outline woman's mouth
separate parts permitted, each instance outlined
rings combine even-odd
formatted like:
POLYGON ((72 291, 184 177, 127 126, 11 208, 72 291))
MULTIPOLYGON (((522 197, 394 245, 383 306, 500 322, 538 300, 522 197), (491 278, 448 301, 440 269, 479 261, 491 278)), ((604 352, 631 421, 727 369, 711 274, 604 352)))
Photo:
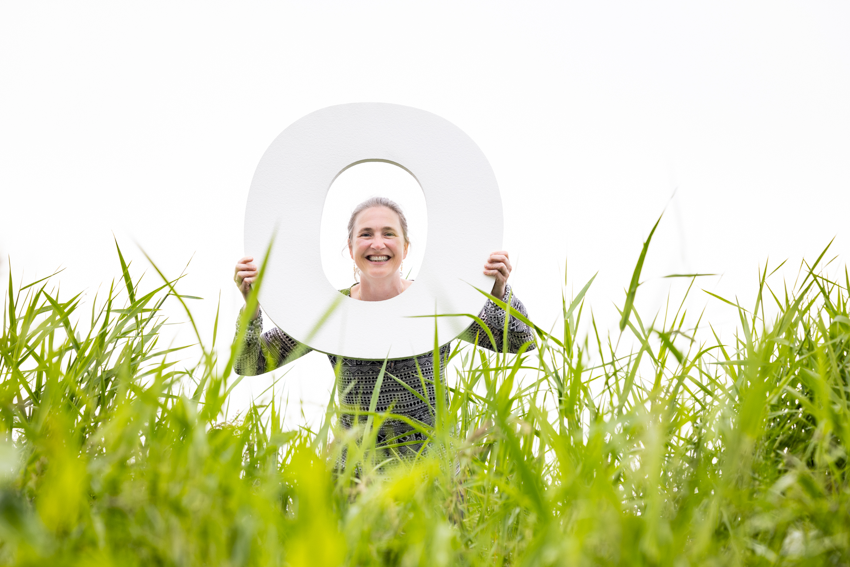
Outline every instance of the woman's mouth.
POLYGON ((366 257, 367 260, 373 263, 381 263, 386 262, 389 260, 389 256, 385 255, 371 255, 366 257))

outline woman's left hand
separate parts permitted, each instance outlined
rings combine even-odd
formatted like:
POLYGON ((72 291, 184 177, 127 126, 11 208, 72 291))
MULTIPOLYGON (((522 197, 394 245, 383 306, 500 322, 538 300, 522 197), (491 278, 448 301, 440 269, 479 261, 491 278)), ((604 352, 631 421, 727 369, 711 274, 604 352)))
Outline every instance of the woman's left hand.
POLYGON ((497 298, 502 299, 505 293, 506 288, 506 284, 512 270, 507 251, 497 251, 490 254, 488 261, 485 265, 484 274, 495 276, 496 280, 490 294, 497 298))

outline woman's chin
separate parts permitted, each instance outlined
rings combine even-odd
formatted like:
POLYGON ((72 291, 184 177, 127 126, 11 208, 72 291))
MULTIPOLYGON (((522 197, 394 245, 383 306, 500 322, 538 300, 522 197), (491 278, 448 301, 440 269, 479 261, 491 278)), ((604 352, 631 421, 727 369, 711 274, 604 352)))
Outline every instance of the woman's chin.
POLYGON ((399 269, 388 264, 383 266, 379 265, 378 266, 372 265, 368 266, 366 270, 361 270, 362 274, 372 279, 381 279, 392 275, 392 274, 399 269))

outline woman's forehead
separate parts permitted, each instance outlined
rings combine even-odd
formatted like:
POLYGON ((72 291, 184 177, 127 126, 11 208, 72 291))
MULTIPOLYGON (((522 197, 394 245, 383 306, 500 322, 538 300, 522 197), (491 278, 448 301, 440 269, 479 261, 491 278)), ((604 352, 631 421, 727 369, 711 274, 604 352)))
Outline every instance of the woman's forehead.
POLYGON ((386 207, 381 206, 379 207, 371 207, 358 214, 355 224, 361 228, 371 228, 375 229, 392 228, 400 228, 400 221, 398 215, 392 210, 386 207))

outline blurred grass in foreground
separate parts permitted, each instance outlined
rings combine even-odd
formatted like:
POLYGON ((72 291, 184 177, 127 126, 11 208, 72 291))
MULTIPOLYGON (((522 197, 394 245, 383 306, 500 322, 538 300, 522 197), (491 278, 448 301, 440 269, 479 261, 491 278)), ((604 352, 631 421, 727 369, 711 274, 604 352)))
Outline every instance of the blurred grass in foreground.
POLYGON ((158 343, 163 322, 158 312, 166 299, 183 301, 170 282, 143 294, 120 253, 121 285, 93 302, 91 314, 81 312, 79 296, 63 300, 48 290, 49 278, 16 289, 9 279, 0 356, 0 563, 28 565, 639 565, 848 564, 850 541, 847 463, 850 428, 848 276, 832 282, 816 264, 803 266, 800 280, 791 290, 762 273, 756 305, 746 308, 725 300, 741 317, 735 340, 723 345, 705 320, 687 321, 684 304, 648 322, 631 308, 646 245, 623 311, 623 328, 637 339, 635 352, 617 354, 617 337, 577 337, 587 287, 563 305, 563 326, 551 335, 541 329, 535 354, 498 355, 469 346, 452 352, 459 370, 448 411, 438 410, 437 428, 429 432, 432 449, 414 464, 377 462, 373 435, 384 415, 374 415, 366 431, 334 431, 336 405, 332 399, 325 422, 317 431, 281 429, 282 416, 274 401, 251 408, 236 420, 224 419, 228 393, 239 379, 231 371, 233 352, 205 344, 196 364, 175 364, 179 353, 158 343), (336 477, 329 466, 346 446, 349 467, 336 477))

